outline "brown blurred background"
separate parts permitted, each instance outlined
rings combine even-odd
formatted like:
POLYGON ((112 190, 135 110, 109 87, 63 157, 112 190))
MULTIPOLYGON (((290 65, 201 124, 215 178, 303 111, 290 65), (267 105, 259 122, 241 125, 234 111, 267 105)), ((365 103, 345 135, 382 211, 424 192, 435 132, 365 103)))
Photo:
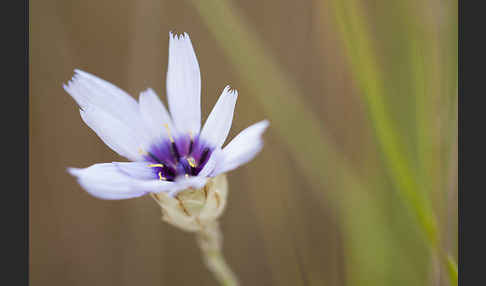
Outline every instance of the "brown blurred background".
MULTIPOLYGON (((231 62, 195 7, 190 1, 134 0, 113 1, 105 0, 31 0, 30 7, 30 285, 216 285, 215 281, 202 263, 194 237, 162 222, 159 208, 150 197, 119 201, 103 201, 89 196, 66 171, 67 167, 86 167, 95 163, 125 160, 111 150, 82 122, 75 102, 61 87, 72 77, 74 68, 79 68, 112 82, 136 97, 144 88, 153 87, 165 103, 165 80, 168 52, 168 31, 189 32, 200 64, 202 80, 202 112, 204 121, 226 83, 240 91, 230 138, 247 126, 265 118, 273 121, 254 95, 250 85, 237 71, 238 66, 231 62)), ((286 145, 271 125, 266 134, 264 151, 253 161, 229 174, 230 193, 228 206, 221 222, 224 235, 224 251, 227 260, 244 285, 374 285, 367 272, 356 274, 353 265, 368 265, 367 260, 359 261, 350 256, 345 236, 360 240, 359 236, 344 233, 340 218, 332 200, 318 200, 311 189, 317 189, 325 194, 331 190, 313 185, 306 179, 286 145)), ((233 5, 278 64, 297 84, 301 92, 299 96, 317 117, 343 158, 363 177, 376 176, 372 184, 385 185, 390 184, 378 169, 380 158, 366 114, 366 109, 349 68, 329 3, 325 1, 232 1, 233 5)), ((370 277, 379 277, 384 285, 448 285, 444 280, 431 278, 429 258, 423 255, 425 247, 410 224, 406 209, 391 192, 380 197, 383 208, 389 207, 388 225, 405 225, 392 231, 391 237, 400 238, 395 245, 403 247, 403 252, 375 253, 384 272, 397 260, 411 267, 382 274, 369 273, 370 277)), ((364 1, 365 15, 371 19, 382 17, 382 24, 394 18, 381 4, 387 1, 364 1)), ((456 216, 457 194, 453 191, 449 204, 453 231, 444 232, 446 243, 455 257, 456 216)), ((398 56, 391 53, 400 43, 376 45, 380 53, 380 65, 391 66, 389 59, 398 56)), ((393 32, 375 21, 376 26, 371 25, 376 44, 393 32)), ((408 119, 399 110, 394 114, 399 125, 408 119)), ((311 133, 301 141, 320 143, 311 133)), ((406 88, 393 99, 399 101, 409 92, 406 88)), ((452 168, 452 178, 437 179, 448 182, 455 180, 452 168)), ((429 5, 436 5, 444 7, 440 0, 429 5)), ((362 227, 367 228, 366 222, 358 222, 362 227)), ((252 57, 241 51, 241 57, 252 57)), ((334 162, 325 162, 332 168, 334 162)))

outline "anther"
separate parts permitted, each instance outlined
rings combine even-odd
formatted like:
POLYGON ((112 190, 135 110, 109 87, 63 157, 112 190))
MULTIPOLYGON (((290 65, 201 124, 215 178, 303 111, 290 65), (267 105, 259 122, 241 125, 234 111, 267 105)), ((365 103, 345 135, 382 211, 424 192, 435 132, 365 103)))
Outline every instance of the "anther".
POLYGON ((148 167, 161 167, 161 168, 165 166, 162 164, 149 164, 148 167))
POLYGON ((191 157, 190 157, 186 159, 189 164, 192 168, 195 168, 196 166, 195 159, 191 157))
POLYGON ((159 179, 159 180, 164 181, 168 180, 166 178, 162 176, 162 172, 160 172, 158 173, 159 179))

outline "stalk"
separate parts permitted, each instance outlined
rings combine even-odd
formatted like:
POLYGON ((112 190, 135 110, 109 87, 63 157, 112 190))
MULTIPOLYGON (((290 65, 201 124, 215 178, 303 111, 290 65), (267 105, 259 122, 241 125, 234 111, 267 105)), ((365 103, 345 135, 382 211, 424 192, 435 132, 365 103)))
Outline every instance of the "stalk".
POLYGON ((215 221, 200 231, 196 233, 197 241, 202 253, 205 264, 222 286, 230 286, 239 285, 237 278, 224 259, 222 252, 222 243, 223 237, 218 222, 215 221))
POLYGON ((174 197, 170 196, 165 193, 151 194, 152 198, 158 203, 161 208, 162 214, 162 220, 182 230, 192 232, 196 234, 197 242, 201 250, 204 262, 207 267, 213 274, 220 285, 227 286, 232 286, 239 285, 237 278, 225 260, 222 253, 222 246, 223 236, 219 226, 218 219, 223 212, 227 201, 228 183, 225 175, 221 174, 209 180, 207 184, 202 188, 198 189, 189 188, 180 192, 174 197))

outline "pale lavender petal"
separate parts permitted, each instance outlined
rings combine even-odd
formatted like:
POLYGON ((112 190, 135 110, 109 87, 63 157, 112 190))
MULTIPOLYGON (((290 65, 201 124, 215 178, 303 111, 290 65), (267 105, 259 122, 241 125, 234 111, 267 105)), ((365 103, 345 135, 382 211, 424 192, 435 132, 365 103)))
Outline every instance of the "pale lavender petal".
POLYGON ((133 161, 142 160, 143 158, 139 151, 143 147, 145 142, 142 138, 136 136, 134 130, 113 116, 94 106, 89 107, 79 111, 83 120, 103 141, 106 145, 119 154, 133 161))
POLYGON ((172 182, 161 181, 156 179, 148 180, 143 180, 136 177, 136 172, 131 175, 126 173, 127 170, 136 169, 141 166, 123 166, 124 170, 120 170, 120 165, 125 163, 103 163, 99 164, 95 164, 87 168, 80 169, 76 168, 68 168, 69 173, 76 177, 80 185, 90 194, 98 198, 112 200, 133 198, 141 196, 150 192, 169 192, 174 185, 172 182))
POLYGON ((75 74, 68 84, 63 86, 66 91, 71 95, 82 109, 86 109, 92 106, 95 106, 119 120, 126 125, 142 134, 137 135, 146 136, 142 133, 145 131, 139 109, 137 101, 126 92, 114 85, 92 74, 76 69, 75 74))
POLYGON ((216 167, 219 161, 222 160, 223 153, 221 148, 217 148, 212 152, 210 157, 207 162, 198 174, 198 176, 207 177, 211 175, 216 167))
POLYGON ((262 135, 270 123, 266 120, 262 121, 252 125, 241 132, 226 146, 223 148, 221 157, 211 175, 215 176, 218 174, 230 171, 248 162, 256 156, 263 146, 263 142, 262 135))
POLYGON ((131 160, 137 160, 141 158, 137 151, 141 148, 147 146, 150 142, 149 134, 142 120, 137 101, 124 91, 112 84, 104 80, 86 72, 79 70, 75 70, 75 75, 64 88, 75 100, 81 108, 81 115, 83 119, 109 147, 121 155, 131 160), (122 142, 126 138, 130 139, 126 142, 122 142), (113 127, 115 130, 108 130, 113 127))
POLYGON ((190 38, 185 32, 183 35, 176 35, 169 33, 169 52, 168 67, 166 83, 169 109, 174 123, 179 132, 196 134, 199 133, 201 124, 201 106, 200 102, 201 90, 201 80, 199 66, 190 38))
POLYGON ((141 93, 139 99, 139 105, 142 117, 151 134, 153 140, 157 140, 161 141, 168 138, 169 134, 167 128, 171 130, 175 129, 173 127, 172 120, 167 110, 155 92, 150 88, 141 93))
POLYGON ((235 106, 237 100, 238 92, 235 90, 231 90, 230 86, 226 86, 223 91, 214 107, 206 121, 200 135, 202 139, 203 139, 211 145, 217 148, 221 147, 226 139, 230 130, 233 118, 235 106))
POLYGON ((207 178, 205 177, 199 176, 185 177, 181 176, 175 180, 174 185, 171 189, 168 194, 171 196, 177 195, 176 194, 181 191, 189 188, 193 188, 197 189, 202 188, 206 184, 207 178))
POLYGON ((143 161, 145 162, 112 162, 122 173, 135 179, 145 180, 149 180, 158 179, 153 170, 153 163, 143 161))

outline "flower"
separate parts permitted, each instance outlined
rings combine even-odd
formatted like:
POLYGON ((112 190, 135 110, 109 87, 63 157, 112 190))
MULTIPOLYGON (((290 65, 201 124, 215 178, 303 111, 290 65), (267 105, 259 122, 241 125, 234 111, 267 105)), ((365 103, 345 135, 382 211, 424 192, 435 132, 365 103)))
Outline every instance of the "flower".
POLYGON ((208 181, 216 180, 216 176, 232 170, 251 160, 263 147, 262 135, 269 124, 267 120, 260 121, 243 130, 228 144, 222 148, 231 127, 238 92, 226 86, 202 128, 200 104, 201 83, 199 67, 191 41, 187 33, 179 36, 169 33, 169 56, 167 78, 167 95, 170 114, 153 90, 149 88, 141 93, 138 102, 123 90, 104 80, 81 70, 75 70, 75 74, 64 88, 78 104, 83 121, 113 150, 131 161, 94 164, 86 168, 68 168, 69 173, 76 177, 79 183, 87 192, 96 197, 110 200, 134 198, 150 193, 154 194, 163 193, 170 199, 180 192, 188 189, 203 190, 208 181))

